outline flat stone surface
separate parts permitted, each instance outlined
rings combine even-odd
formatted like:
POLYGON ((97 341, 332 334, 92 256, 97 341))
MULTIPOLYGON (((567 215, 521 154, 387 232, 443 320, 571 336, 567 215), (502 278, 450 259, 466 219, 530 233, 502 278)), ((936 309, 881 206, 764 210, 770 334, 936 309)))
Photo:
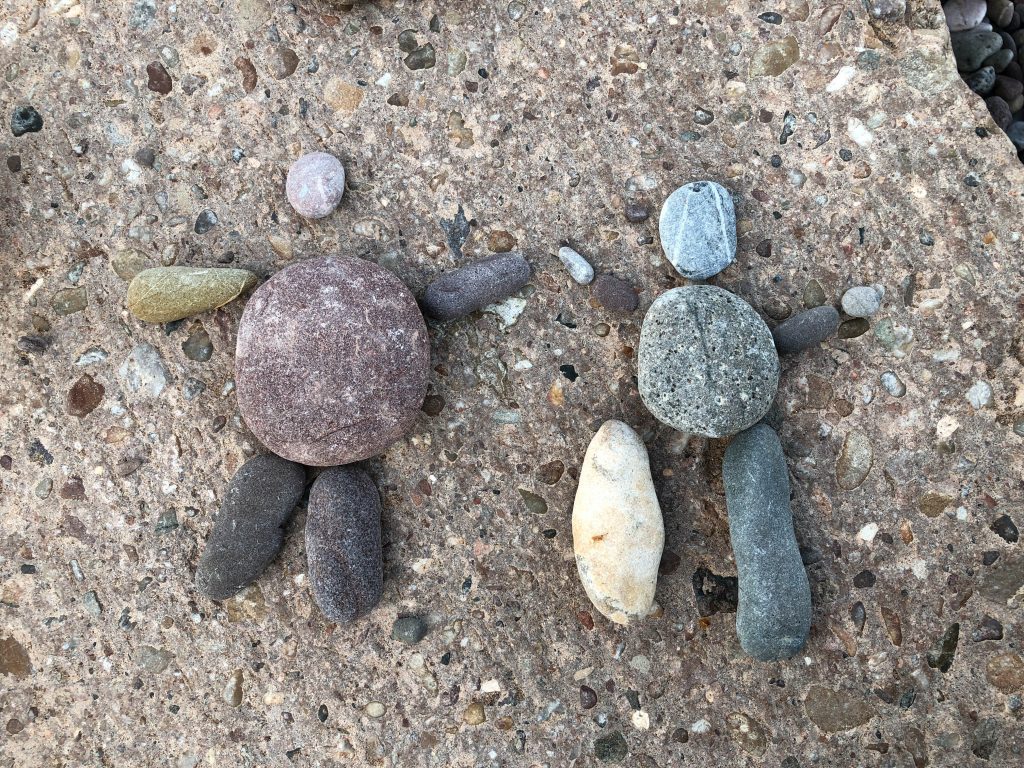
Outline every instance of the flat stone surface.
POLYGON ((341 465, 374 456, 405 435, 419 413, 425 395, 429 347, 424 320, 410 292, 393 273, 371 262, 349 256, 302 261, 278 273, 255 292, 247 304, 238 331, 235 365, 240 408, 246 423, 264 445, 285 458, 316 466, 341 465))
POLYGON ((0 138, 0 364, 1 726, 16 718, 25 729, 4 735, 1 760, 20 766, 380 766, 597 765, 596 740, 618 734, 602 753, 632 767, 811 766, 1016 765, 1024 748, 1020 717, 984 675, 991 657, 1021 651, 1022 542, 1008 543, 988 528, 1003 513, 1021 525, 1024 415, 1017 401, 1024 169, 977 97, 957 77, 939 2, 912 2, 897 20, 872 20, 863 3, 684 1, 678 4, 567 1, 498 3, 208 2, 8 2, 0 4, 3 134, 0 138), (231 476, 261 448, 240 417, 232 352, 246 295, 200 318, 216 350, 204 364, 183 355, 189 322, 168 334, 124 311, 130 252, 149 266, 244 266, 264 280, 290 264, 327 254, 362 255, 394 271, 416 296, 439 274, 491 254, 489 232, 509 232, 536 268, 514 326, 489 313, 431 327, 428 388, 441 410, 416 413, 409 436, 367 464, 382 498, 384 587, 378 608, 350 627, 326 621, 310 593, 300 507, 274 564, 244 592, 216 607, 195 590, 193 572, 231 476), (735 577, 721 477, 723 441, 681 436, 645 412, 634 382, 642 316, 658 295, 685 283, 664 258, 655 224, 662 200, 691 179, 715 179, 735 193, 737 262, 713 279, 774 324, 803 310, 805 289, 834 306, 849 285, 883 283, 887 298, 867 333, 786 358, 777 396, 798 541, 808 556, 815 630, 796 659, 765 666, 744 655, 729 611, 700 618, 690 582, 697 568, 735 577), (655 599, 664 613, 624 630, 602 619, 582 590, 573 557, 569 515, 588 441, 605 420, 624 420, 645 440, 676 571, 660 574, 655 599), (350 189, 327 220, 305 221, 288 204, 283 179, 296 156, 324 148, 345 162, 350 189), (620 276, 642 292, 631 316, 595 307, 550 252, 563 239, 577 245, 599 273, 620 276), (168 384, 156 400, 130 392, 117 369, 144 342, 160 355, 168 384), (852 429, 870 437, 875 465, 855 490, 839 487, 834 465, 852 429), (755 51, 795 36, 801 56, 778 76, 749 77, 755 51), (820 730, 837 703, 807 696, 819 687, 855 696, 868 707, 849 730, 820 730), (85 372, 106 389, 100 405, 83 419, 65 413, 67 392, 85 372), (963 635, 948 673, 927 667, 924 654, 954 620, 963 635), (397 38, 407 28, 437 53, 434 68, 409 71, 397 38), (429 619, 431 631, 415 648, 389 639, 395 618, 413 614, 429 619), (754 759, 728 718, 740 712, 766 729, 768 750, 754 759), (44 120, 41 131, 11 135, 12 109, 32 103, 44 120), (334 78, 365 92, 351 113, 324 98, 334 78), (142 645, 173 653, 163 673, 147 674, 133 661, 142 645), (50 299, 71 287, 87 288, 87 307, 57 315, 50 299), (146 64, 160 59, 174 82, 166 97, 147 90, 146 64), (275 81, 270 56, 286 45, 300 60, 292 76, 275 81), (975 412, 965 392, 981 378, 993 385, 992 403, 975 412), (970 641, 985 615, 1005 627, 1002 640, 970 641), (832 398, 807 403, 809 374, 829 382, 832 398), (88 501, 58 497, 69 476, 81 477, 88 501), (155 167, 121 168, 143 146, 155 150, 155 167), (927 492, 951 500, 933 518, 917 506, 927 492), (192 226, 203 209, 216 210, 219 224, 200 236, 192 226), (894 646, 880 607, 901 621, 902 645, 894 646), (626 219, 631 199, 651 206, 647 222, 626 219), (872 590, 855 590, 851 580, 866 568, 878 577, 872 590), (566 468, 553 485, 536 473, 553 460, 566 468), (891 370, 907 387, 893 397, 879 379, 891 370), (179 527, 157 534, 157 519, 173 508, 179 527), (82 596, 95 590, 103 615, 88 614, 82 596), (190 377, 207 385, 192 401, 181 388, 190 377), (469 705, 480 703, 485 723, 463 723, 469 705), (825 90, 845 66, 854 74, 840 90, 825 90), (579 707, 582 685, 597 693, 593 709, 579 707), (870 545, 856 535, 869 522, 879 526, 870 545), (861 632, 850 617, 858 600, 866 610, 861 632), (543 500, 528 513, 519 488, 543 500), (647 731, 632 724, 639 710, 650 716, 647 731))
POLYGON ((706 279, 719 273, 734 261, 736 253, 736 217, 734 203, 728 190, 715 181, 695 181, 687 184, 674 191, 665 201, 662 207, 658 227, 662 247, 668 260, 682 276, 696 280, 706 279))
POLYGON ((779 360, 768 328, 752 307, 737 296, 715 286, 700 285, 674 289, 662 294, 649 309, 643 323, 638 360, 639 391, 646 407, 662 422, 682 432, 717 437, 732 435, 752 425, 766 414, 775 396, 779 375, 779 360))

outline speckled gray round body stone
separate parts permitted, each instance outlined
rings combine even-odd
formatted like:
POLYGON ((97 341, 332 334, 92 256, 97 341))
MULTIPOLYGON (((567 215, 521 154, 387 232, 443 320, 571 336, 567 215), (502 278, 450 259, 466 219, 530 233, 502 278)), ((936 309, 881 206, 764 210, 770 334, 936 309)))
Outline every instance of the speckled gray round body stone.
POLYGON ((288 172, 286 182, 286 193, 291 206, 303 217, 314 219, 324 218, 335 210, 343 197, 345 186, 345 172, 342 163, 335 156, 322 152, 313 152, 302 156, 292 164, 288 172))
POLYGON ((793 354, 815 346, 836 335, 840 322, 840 315, 833 306, 819 306, 795 315, 774 328, 772 334, 778 354, 793 354))
POLYGON ((273 455, 264 455, 249 459, 236 473, 226 491, 219 515, 203 551, 195 576, 196 584, 200 591, 215 600, 227 599, 255 580, 276 557, 282 547, 284 526, 302 495, 307 482, 303 466, 273 455))
POLYGON ((808 636, 811 622, 811 598, 809 584, 793 529, 787 466, 780 442, 774 431, 765 424, 759 424, 735 437, 726 450, 722 467, 731 539, 739 580, 739 598, 737 614, 737 632, 744 651, 758 660, 770 661, 790 658, 802 649, 808 636))
POLYGON ((433 281, 424 292, 421 301, 425 313, 438 320, 451 320, 463 317, 488 305, 506 298, 527 284, 531 273, 528 262, 518 253, 503 253, 488 257, 444 274, 433 281))
POLYGON ((305 535, 308 575, 313 596, 326 618, 345 625, 366 614, 379 602, 383 588, 383 575, 380 498, 377 489, 369 475, 359 467, 334 467, 324 471, 314 483, 310 493, 305 535))
POLYGON ((252 294, 240 321, 236 349, 236 378, 239 408, 248 427, 263 444, 280 456, 312 466, 342 465, 377 455, 405 434, 415 420, 426 393, 430 353, 426 325, 413 296, 393 273, 371 262, 351 257, 332 257, 298 262, 279 272, 252 294))
POLYGON ((737 433, 757 422, 766 414, 775 396, 779 375, 779 361, 767 326, 750 305, 735 295, 714 286, 695 285, 671 290, 663 294, 652 304, 643 322, 638 355, 639 391, 645 406, 660 421, 683 432, 711 437, 721 437, 737 433))
POLYGON ((668 259, 682 276, 695 280, 707 279, 728 267, 735 259, 737 243, 735 210, 731 195, 724 187, 712 181, 699 181, 687 184, 673 192, 665 201, 660 214, 659 231, 662 247, 668 259))

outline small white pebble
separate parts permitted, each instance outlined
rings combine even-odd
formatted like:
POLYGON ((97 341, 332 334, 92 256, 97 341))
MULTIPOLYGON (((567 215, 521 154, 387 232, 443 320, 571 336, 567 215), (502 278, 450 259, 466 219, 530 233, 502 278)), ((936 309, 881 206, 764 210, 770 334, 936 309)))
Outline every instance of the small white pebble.
POLYGON ((858 538, 868 544, 871 544, 879 531, 879 526, 875 523, 868 523, 862 527, 858 533, 858 538))
POLYGON ((827 93, 832 93, 837 92, 850 83, 856 74, 856 66, 848 65, 842 67, 825 89, 827 93))
POLYGON ((927 563, 923 560, 917 560, 912 564, 911 569, 915 577, 923 581, 927 576, 927 563))
POLYGON ((965 506, 961 506, 957 508, 956 513, 957 520, 963 522, 967 521, 968 517, 968 512, 965 506))
POLYGON ((709 721, 702 718, 691 724, 690 731, 696 734, 702 734, 710 731, 711 725, 709 721))
POLYGON ((366 715, 372 718, 380 718, 385 714, 386 710, 385 706, 379 702, 371 702, 366 705, 364 711, 366 715))
POLYGON ((564 266, 573 280, 579 284, 584 285, 590 284, 594 280, 595 274, 594 269, 585 258, 573 249, 567 246, 562 246, 558 251, 557 256, 564 266))
POLYGON ((979 410, 989 405, 992 401, 992 387, 985 381, 979 380, 967 391, 966 398, 975 410, 979 410))
POLYGON ((851 139, 859 146, 866 147, 872 143, 874 137, 861 120, 855 117, 851 117, 848 122, 847 128, 847 132, 851 139))
POLYGON ((633 726, 639 730, 645 731, 650 728, 650 718, 649 714, 641 710, 633 712, 631 719, 633 726))

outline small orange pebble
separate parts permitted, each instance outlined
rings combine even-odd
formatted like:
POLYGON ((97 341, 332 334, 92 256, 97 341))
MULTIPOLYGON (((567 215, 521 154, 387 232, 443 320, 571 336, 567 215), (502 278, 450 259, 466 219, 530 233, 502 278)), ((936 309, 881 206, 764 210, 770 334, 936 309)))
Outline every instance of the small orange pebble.
POLYGON ((988 231, 982 238, 983 243, 987 245, 992 244, 996 240, 996 236, 992 231, 988 231))
POLYGON ((900 527, 900 534, 901 538, 906 545, 912 542, 914 537, 912 531, 909 521, 904 521, 900 527))
POLYGON ((556 381, 551 387, 548 393, 548 399, 551 404, 557 407, 562 407, 565 403, 564 390, 560 382, 556 381))

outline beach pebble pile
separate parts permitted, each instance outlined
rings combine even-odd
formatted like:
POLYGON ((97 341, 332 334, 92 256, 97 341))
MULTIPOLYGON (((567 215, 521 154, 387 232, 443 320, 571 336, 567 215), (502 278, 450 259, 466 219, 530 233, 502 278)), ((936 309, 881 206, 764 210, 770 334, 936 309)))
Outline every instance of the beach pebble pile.
POLYGON ((942 6, 950 34, 950 42, 959 73, 969 88, 983 98, 993 120, 1007 135, 1018 151, 1018 156, 1024 158, 1024 78, 1019 51, 1024 42, 1024 14, 1019 3, 1008 0, 946 0, 942 6))

